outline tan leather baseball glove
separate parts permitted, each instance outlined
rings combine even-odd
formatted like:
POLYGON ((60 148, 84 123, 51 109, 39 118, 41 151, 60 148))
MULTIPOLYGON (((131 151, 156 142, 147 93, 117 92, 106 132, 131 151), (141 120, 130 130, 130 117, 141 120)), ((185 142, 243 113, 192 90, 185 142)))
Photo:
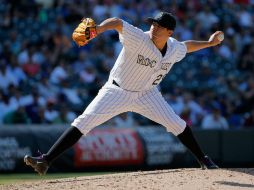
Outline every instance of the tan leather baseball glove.
POLYGON ((94 20, 90 18, 83 18, 82 21, 74 31, 72 35, 72 39, 76 42, 77 45, 82 46, 86 45, 88 42, 97 36, 96 28, 96 24, 94 20))

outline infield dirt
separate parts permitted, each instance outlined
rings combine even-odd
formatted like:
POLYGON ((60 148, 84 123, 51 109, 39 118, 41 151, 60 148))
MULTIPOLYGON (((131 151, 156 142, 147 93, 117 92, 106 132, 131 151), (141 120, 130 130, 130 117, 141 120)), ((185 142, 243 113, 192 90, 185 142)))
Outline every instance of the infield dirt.
POLYGON ((195 168, 190 169, 180 169, 160 170, 152 171, 136 172, 113 174, 96 176, 68 178, 53 180, 42 180, 31 182, 25 182, 8 185, 0 185, 0 190, 76 190, 80 189, 85 190, 246 190, 254 190, 254 168, 242 168, 210 170, 203 170, 195 168))

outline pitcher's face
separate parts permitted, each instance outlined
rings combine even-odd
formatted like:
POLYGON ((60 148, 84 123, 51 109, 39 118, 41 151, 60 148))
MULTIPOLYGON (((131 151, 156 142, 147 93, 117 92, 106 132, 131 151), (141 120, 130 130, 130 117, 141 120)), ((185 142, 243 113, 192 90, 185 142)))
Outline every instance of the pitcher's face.
POLYGON ((156 22, 153 22, 150 29, 150 35, 151 39, 157 40, 161 38, 164 39, 162 38, 167 38, 171 36, 173 33, 173 31, 161 26, 156 22))

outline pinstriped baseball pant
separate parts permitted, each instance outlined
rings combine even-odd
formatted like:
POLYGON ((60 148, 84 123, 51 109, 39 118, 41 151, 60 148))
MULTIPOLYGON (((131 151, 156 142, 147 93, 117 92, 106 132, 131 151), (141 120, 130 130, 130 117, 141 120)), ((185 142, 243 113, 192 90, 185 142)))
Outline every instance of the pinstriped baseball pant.
POLYGON ((148 91, 136 92, 127 91, 123 89, 108 82, 101 88, 98 94, 85 110, 82 114, 73 121, 72 126, 76 127, 85 135, 91 130, 95 127, 105 122, 115 116, 121 113, 130 111, 135 112, 144 116, 166 127, 167 131, 171 132, 175 135, 182 133, 186 126, 185 121, 180 118, 172 109, 162 96, 158 89, 155 87, 148 91))

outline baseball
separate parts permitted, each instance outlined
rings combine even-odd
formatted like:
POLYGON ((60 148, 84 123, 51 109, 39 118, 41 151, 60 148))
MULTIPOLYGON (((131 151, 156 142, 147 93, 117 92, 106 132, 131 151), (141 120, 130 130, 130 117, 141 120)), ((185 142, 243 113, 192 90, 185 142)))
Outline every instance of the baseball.
POLYGON ((223 41, 224 39, 224 34, 222 33, 220 33, 217 37, 219 41, 223 41))

